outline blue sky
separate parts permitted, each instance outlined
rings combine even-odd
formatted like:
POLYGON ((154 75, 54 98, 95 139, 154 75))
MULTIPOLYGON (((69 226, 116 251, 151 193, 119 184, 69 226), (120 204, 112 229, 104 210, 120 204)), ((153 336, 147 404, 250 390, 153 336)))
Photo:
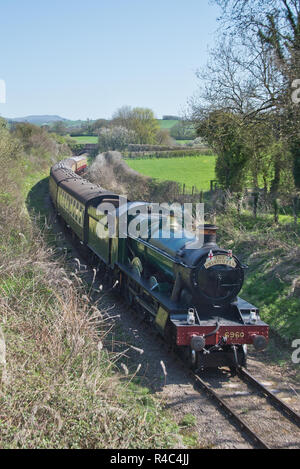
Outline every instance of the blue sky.
POLYGON ((151 107, 159 118, 164 114, 177 114, 197 88, 195 70, 207 62, 207 48, 213 44, 219 10, 207 0, 59 0, 7 0, 1 2, 0 55, 0 79, 5 79, 7 95, 5 104, 0 104, 0 116, 15 117, 33 114, 56 114, 72 119, 109 118, 115 110, 123 105, 151 107))

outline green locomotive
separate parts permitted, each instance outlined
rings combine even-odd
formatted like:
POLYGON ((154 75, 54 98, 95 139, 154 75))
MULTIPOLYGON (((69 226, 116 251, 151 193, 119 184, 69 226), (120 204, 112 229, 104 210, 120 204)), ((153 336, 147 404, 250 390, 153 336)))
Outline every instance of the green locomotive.
POLYGON ((81 178, 74 170, 74 163, 71 158, 59 163, 51 168, 50 177, 50 195, 57 212, 85 248, 89 250, 105 270, 112 284, 118 284, 120 292, 133 307, 147 317, 168 343, 181 351, 193 368, 228 366, 232 368, 246 365, 247 344, 253 344, 257 350, 263 350, 267 344, 269 327, 259 318, 259 309, 238 297, 243 284, 245 266, 229 251, 220 249, 216 242, 216 226, 206 225, 202 228, 203 242, 197 249, 191 249, 191 243, 197 242, 197 237, 192 238, 188 233, 177 236, 182 227, 177 224, 175 218, 171 218, 169 236, 165 235, 164 226, 166 215, 158 214, 151 218, 152 205, 144 202, 133 202, 123 203, 119 196, 81 178), (132 234, 129 226, 133 221, 137 229, 136 234, 132 234))

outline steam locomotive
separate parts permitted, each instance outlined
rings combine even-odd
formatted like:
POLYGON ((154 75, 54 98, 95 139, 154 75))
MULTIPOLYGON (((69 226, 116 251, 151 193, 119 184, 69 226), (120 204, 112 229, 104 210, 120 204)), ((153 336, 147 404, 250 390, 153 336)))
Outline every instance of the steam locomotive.
POLYGON ((205 224, 201 233, 203 241, 200 247, 190 249, 191 237, 186 235, 176 236, 180 228, 173 213, 170 222, 170 236, 166 237, 163 229, 166 215, 159 213, 149 227, 148 220, 153 205, 143 202, 120 203, 120 196, 84 180, 79 174, 88 166, 85 157, 74 157, 62 161, 51 168, 49 182, 50 196, 56 210, 67 226, 99 264, 112 284, 117 285, 121 294, 129 304, 147 318, 169 345, 177 349, 194 369, 228 366, 232 369, 246 365, 248 343, 253 345, 258 352, 264 350, 268 342, 269 326, 260 320, 259 309, 238 296, 244 281, 245 267, 232 252, 218 247, 216 239, 217 226, 205 224), (131 234, 128 228, 133 219, 139 230, 138 235, 131 234), (112 236, 102 236, 112 229, 112 236))

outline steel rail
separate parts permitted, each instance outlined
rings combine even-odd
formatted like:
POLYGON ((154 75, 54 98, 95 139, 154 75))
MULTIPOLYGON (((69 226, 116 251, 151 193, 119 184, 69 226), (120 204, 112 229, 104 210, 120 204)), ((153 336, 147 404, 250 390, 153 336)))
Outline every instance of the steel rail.
POLYGON ((224 410, 229 417, 233 419, 235 423, 239 426, 241 430, 245 432, 255 445, 259 449, 271 449, 269 445, 252 430, 242 417, 239 416, 218 394, 214 389, 210 387, 197 375, 194 372, 190 371, 190 375, 198 386, 202 388, 207 395, 215 401, 216 401, 219 406, 224 410))
POLYGON ((255 378, 244 368, 240 368, 236 371, 238 371, 238 375, 242 380, 246 381, 261 391, 270 401, 273 404, 278 408, 283 411, 286 416, 296 425, 300 428, 300 415, 283 401, 278 397, 271 391, 265 387, 262 383, 255 378))
MULTIPOLYGON (((255 446, 260 449, 271 449, 269 445, 251 429, 245 420, 232 409, 213 388, 209 387, 199 376, 192 371, 188 370, 189 375, 191 376, 195 384, 199 387, 212 399, 216 402, 219 406, 229 417, 233 419, 236 424, 252 441, 255 446)), ((270 391, 267 389, 244 369, 240 368, 238 371, 239 376, 246 379, 258 388, 276 403, 280 404, 280 408, 285 410, 285 412, 297 422, 298 426, 300 422, 300 416, 270 391)), ((186 369, 186 363, 176 353, 176 356, 186 369)))

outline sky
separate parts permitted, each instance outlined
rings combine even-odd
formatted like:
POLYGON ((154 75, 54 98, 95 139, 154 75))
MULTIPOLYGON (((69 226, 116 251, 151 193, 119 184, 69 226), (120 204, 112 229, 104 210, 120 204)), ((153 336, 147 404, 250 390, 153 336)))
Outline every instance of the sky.
POLYGON ((217 26, 218 8, 206 0, 55 0, 48 1, 36 0, 1 0, 0 55, 0 81, 4 79, 6 86, 6 103, 0 103, 0 115, 6 117, 17 117, 40 114, 52 114, 71 119, 83 119, 110 118, 115 110, 124 105, 150 107, 159 119, 166 114, 179 114, 189 98, 197 90, 198 82, 194 72, 207 62, 208 48, 213 45, 217 26))

